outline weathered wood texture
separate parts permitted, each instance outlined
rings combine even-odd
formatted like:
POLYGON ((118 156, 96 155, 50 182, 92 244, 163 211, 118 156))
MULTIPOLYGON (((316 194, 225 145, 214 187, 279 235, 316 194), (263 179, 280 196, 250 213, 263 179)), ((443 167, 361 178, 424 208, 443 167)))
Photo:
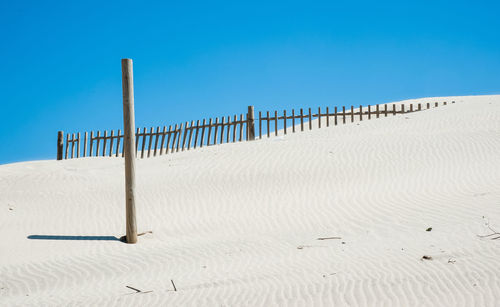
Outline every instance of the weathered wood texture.
MULTIPOLYGON (((126 215, 126 243, 137 243, 137 232, 135 206, 135 159, 136 159, 134 151, 135 145, 135 137, 134 130, 135 126, 134 105, 133 74, 132 59, 122 59, 122 80, 123 102, 124 137, 125 169, 126 215)), ((105 154, 106 132, 104 135, 104 140, 103 155, 105 154)))
POLYGON ((64 132, 62 131, 58 131, 57 148, 57 160, 62 160, 63 158, 64 139, 64 132))
POLYGON ((250 106, 248 107, 247 120, 247 140, 255 140, 255 134, 254 115, 254 106, 250 106))

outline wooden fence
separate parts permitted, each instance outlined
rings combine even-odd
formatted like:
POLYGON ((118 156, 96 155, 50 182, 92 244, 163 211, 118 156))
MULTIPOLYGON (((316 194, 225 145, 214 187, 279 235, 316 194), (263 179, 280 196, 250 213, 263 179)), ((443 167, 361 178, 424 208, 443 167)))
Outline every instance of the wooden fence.
MULTIPOLYGON (((258 138, 274 135, 284 134, 313 129, 313 124, 319 128, 359 121, 419 111, 440 106, 438 102, 423 104, 422 103, 405 105, 388 104, 371 106, 360 106, 356 110, 352 105, 349 109, 335 107, 331 111, 327 106, 324 112, 319 107, 316 114, 309 108, 306 114, 302 108, 297 113, 293 108, 289 114, 285 109, 280 115, 277 110, 272 113, 267 111, 263 117, 263 112, 259 112, 258 118, 254 118, 253 106, 249 106, 247 115, 243 114, 212 119, 187 122, 166 127, 136 129, 136 157, 142 158, 166 154, 219 144, 254 140, 257 135, 254 126, 258 127, 258 138)), ((115 135, 115 130, 107 131, 88 132, 80 133, 67 134, 65 143, 63 131, 58 132, 57 160, 74 158, 98 156, 108 156, 123 157, 123 133, 119 128, 115 135)), ((440 104, 447 105, 447 101, 440 104)))

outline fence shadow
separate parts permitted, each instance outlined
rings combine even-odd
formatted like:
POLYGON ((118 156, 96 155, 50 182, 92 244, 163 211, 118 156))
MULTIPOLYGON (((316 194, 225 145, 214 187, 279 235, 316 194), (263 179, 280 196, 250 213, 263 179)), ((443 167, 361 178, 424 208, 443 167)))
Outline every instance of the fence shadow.
POLYGON ((122 241, 118 238, 114 236, 79 236, 57 235, 30 235, 26 238, 32 240, 65 240, 86 241, 122 241))

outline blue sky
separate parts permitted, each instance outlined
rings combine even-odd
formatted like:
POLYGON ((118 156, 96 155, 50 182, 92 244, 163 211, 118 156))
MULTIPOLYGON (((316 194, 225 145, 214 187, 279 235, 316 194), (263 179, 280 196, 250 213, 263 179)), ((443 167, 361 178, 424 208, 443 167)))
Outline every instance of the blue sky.
POLYGON ((370 104, 429 96, 500 94, 500 4, 496 1, 413 1, 376 2, 360 1, 248 1, 175 2, 117 1, 0 1, 0 87, 2 112, 0 116, 0 164, 22 161, 55 158, 57 131, 76 132, 122 128, 121 74, 120 59, 127 57, 134 59, 136 125, 150 127, 210 117, 243 113, 248 105, 254 105, 257 111, 325 106, 370 104))

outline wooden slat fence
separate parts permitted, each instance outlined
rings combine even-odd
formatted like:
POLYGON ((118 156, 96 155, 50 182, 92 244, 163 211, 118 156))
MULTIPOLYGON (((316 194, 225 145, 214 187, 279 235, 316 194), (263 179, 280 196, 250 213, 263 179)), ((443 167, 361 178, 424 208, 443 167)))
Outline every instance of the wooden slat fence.
MULTIPOLYGON (((174 126, 166 126, 147 129, 146 127, 136 129, 136 157, 141 158, 145 158, 150 157, 214 145, 226 143, 240 142, 247 140, 247 117, 242 114, 236 115, 206 120, 206 119, 182 123, 174 126)), ((123 134, 121 130, 111 130, 110 132, 106 131, 91 131, 89 135, 86 131, 82 138, 80 133, 74 134, 67 134, 64 146, 64 159, 99 156, 108 156, 123 157, 123 134)))
MULTIPOLYGON (((334 107, 333 110, 328 107, 322 110, 320 106, 314 114, 311 108, 305 110, 300 108, 298 113, 292 109, 290 113, 284 110, 279 115, 277 110, 273 112, 267 111, 264 115, 263 111, 258 113, 258 138, 274 136, 278 136, 280 132, 285 135, 288 133, 294 133, 297 131, 312 130, 314 125, 318 128, 334 126, 351 122, 367 120, 378 118, 419 111, 431 108, 431 103, 427 103, 423 107, 422 103, 412 104, 407 105, 403 104, 392 104, 360 106, 356 110, 353 105, 347 111, 345 107, 334 107)), ((439 103, 435 102, 432 107, 438 107, 439 103)), ((442 102, 441 105, 447 105, 447 102, 442 102)))
MULTIPOLYGON (((290 112, 284 111, 263 112, 259 111, 257 119, 250 113, 205 120, 207 119, 188 122, 162 127, 136 129, 136 157, 145 158, 220 144, 247 141, 251 133, 260 139, 268 137, 308 130, 312 130, 314 125, 318 128, 326 127, 406 113, 421 111, 439 106, 438 102, 433 103, 401 105, 392 104, 360 106, 356 110, 352 105, 347 111, 344 106, 331 109, 327 107, 323 110, 319 107, 315 113, 310 107, 306 111, 300 108, 297 113, 293 108, 290 112), (249 131, 255 124, 258 133, 249 131)), ((123 132, 119 129, 109 131, 84 132, 83 136, 79 133, 67 134, 65 143, 62 131, 58 131, 58 159, 67 159, 98 156, 123 157, 123 132)), ((447 101, 440 104, 447 105, 447 101)))

